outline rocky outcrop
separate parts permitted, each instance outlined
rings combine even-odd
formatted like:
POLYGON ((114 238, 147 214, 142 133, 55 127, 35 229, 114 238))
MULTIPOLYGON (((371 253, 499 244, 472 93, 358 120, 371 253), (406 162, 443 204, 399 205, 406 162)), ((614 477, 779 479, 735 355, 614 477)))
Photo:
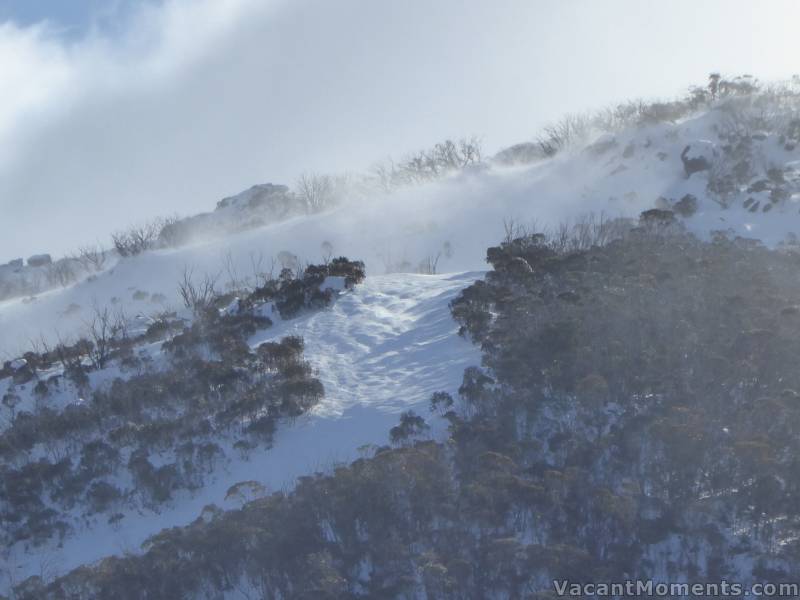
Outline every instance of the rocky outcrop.
POLYGON ((706 142, 698 142, 686 146, 680 155, 684 168, 687 180, 693 174, 699 172, 709 170, 711 166, 714 155, 714 149, 713 144, 706 142))
POLYGON ((46 266, 52 264, 52 258, 50 254, 39 254, 31 256, 27 259, 27 263, 29 267, 41 267, 46 266))

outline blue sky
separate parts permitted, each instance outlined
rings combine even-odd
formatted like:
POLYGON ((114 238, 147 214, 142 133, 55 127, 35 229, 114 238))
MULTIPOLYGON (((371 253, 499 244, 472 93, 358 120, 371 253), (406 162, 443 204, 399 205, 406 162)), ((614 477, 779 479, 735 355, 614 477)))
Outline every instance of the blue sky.
POLYGON ((149 0, 0 0, 0 22, 12 21, 19 26, 27 26, 46 21, 61 35, 67 38, 79 38, 92 28, 108 31, 113 31, 123 27, 131 9, 137 5, 149 0))

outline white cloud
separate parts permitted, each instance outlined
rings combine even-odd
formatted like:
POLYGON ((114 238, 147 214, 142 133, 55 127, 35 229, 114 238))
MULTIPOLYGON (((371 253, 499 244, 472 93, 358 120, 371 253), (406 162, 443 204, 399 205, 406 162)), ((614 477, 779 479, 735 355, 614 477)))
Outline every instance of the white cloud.
POLYGON ((449 136, 484 134, 490 148, 527 139, 537 127, 567 111, 582 110, 632 96, 671 95, 715 69, 772 77, 788 75, 798 47, 792 28, 799 13, 794 3, 706 2, 641 3, 637 0, 575 1, 386 0, 170 0, 161 5, 143 5, 116 38, 94 30, 80 41, 64 41, 46 26, 22 29, 6 24, 0 33, 0 260, 39 251, 64 252, 86 240, 106 239, 111 230, 137 220, 170 212, 190 213, 211 208, 217 199, 260 181, 288 182, 302 170, 362 169, 387 154, 401 154, 449 136))
MULTIPOLYGON (((44 27, 20 29, 9 23, 0 25, 0 78, 3 92, 0 96, 0 140, 7 141, 19 130, 32 125, 34 116, 48 109, 52 98, 64 90, 72 74, 73 69, 63 49, 59 44, 48 41, 44 27)), ((0 165, 9 161, 11 149, 9 144, 1 144, 0 149, 0 165)))

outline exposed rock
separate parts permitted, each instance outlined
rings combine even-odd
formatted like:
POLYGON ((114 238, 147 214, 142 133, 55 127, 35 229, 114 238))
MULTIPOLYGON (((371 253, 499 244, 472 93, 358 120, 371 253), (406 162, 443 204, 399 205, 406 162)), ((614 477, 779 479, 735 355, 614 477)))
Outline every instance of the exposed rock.
POLYGON ((714 157, 716 152, 712 143, 708 142, 696 142, 693 144, 687 145, 681 153, 681 158, 687 178, 689 178, 692 174, 710 169, 714 157))
POLYGON ((27 259, 27 263, 29 267, 39 267, 46 266, 52 263, 52 257, 48 254, 41 254, 37 255, 33 255, 27 259))
POLYGON ((685 218, 692 216, 698 211, 698 200, 693 194, 685 194, 679 201, 674 204, 672 208, 676 213, 685 218))
POLYGON ((258 208, 277 204, 284 205, 289 191, 288 186, 267 183, 255 185, 241 193, 231 197, 227 197, 218 202, 215 210, 221 210, 230 207, 241 210, 258 208))
POLYGON ((756 181, 747 188, 747 193, 756 193, 768 190, 771 186, 769 180, 765 179, 761 179, 756 181))
POLYGON ((668 225, 675 221, 675 217, 673 211, 669 210, 651 209, 640 213, 640 222, 645 225, 649 224, 661 226, 668 225))
POLYGON ((290 192, 287 186, 267 183, 253 186, 242 193, 222 199, 217 204, 215 210, 209 213, 202 213, 167 224, 159 233, 159 241, 163 246, 174 247, 190 243, 193 239, 218 237, 234 232, 261 226, 301 213, 303 209, 295 195, 290 192))

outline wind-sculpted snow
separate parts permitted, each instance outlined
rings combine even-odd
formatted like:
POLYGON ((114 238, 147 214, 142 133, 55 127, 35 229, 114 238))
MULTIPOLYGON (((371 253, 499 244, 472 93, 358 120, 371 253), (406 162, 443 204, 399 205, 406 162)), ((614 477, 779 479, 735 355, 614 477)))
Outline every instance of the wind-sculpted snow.
MULTIPOLYGON (((312 412, 326 418, 340 416, 353 407, 362 406, 389 413, 398 413, 413 404, 428 400, 433 391, 452 388, 454 382, 459 382, 465 367, 479 362, 479 352, 454 334, 457 329, 447 309, 448 303, 463 288, 479 277, 478 273, 433 276, 404 274, 369 277, 351 293, 343 296, 328 310, 318 312, 297 321, 287 321, 256 335, 253 344, 278 335, 300 335, 306 340, 306 356, 317 369, 326 391, 325 397, 312 412)), ((385 429, 378 434, 385 436, 385 429)))

